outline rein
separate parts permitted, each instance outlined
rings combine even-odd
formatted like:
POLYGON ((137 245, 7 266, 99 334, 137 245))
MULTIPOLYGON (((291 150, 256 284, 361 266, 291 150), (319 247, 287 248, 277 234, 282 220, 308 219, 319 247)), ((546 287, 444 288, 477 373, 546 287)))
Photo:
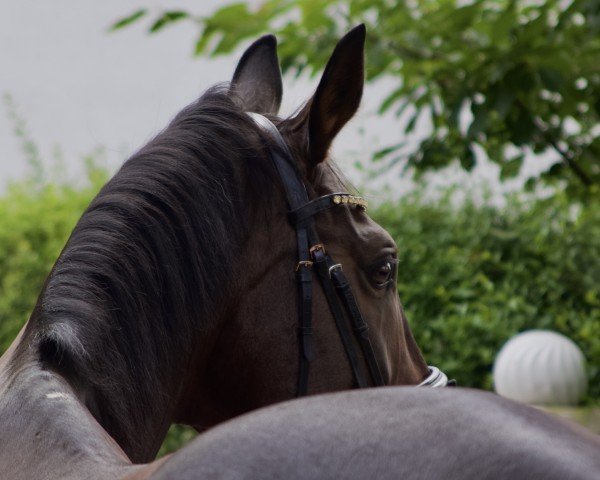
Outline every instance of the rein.
MULTIPOLYGON (((340 206, 350 205, 366 210, 368 204, 363 198, 342 192, 325 195, 314 200, 310 200, 305 186, 292 162, 292 154, 280 133, 273 123, 265 117, 259 114, 248 112, 253 121, 274 139, 278 150, 270 149, 270 155, 282 182, 289 209, 288 219, 295 228, 297 240, 298 262, 295 268, 299 299, 299 326, 300 362, 297 389, 297 397, 307 395, 310 362, 314 359, 312 316, 312 295, 313 271, 316 272, 332 313, 358 388, 369 388, 369 381, 360 360, 352 339, 352 333, 360 347, 367 366, 372 384, 379 386, 386 385, 375 355, 370 339, 367 325, 361 313, 350 285, 342 269, 342 265, 334 261, 318 238, 314 223, 314 216, 323 211, 340 206), (352 331, 350 333, 344 312, 346 312, 352 331)), ((429 366, 429 376, 418 386, 443 387, 449 383, 445 374, 435 367, 429 366)))

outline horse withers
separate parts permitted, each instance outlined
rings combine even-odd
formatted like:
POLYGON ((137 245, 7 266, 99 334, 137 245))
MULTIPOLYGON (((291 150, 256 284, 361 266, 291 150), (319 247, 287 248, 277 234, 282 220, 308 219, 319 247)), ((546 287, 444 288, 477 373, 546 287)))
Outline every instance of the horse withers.
POLYGON ((44 478, 75 476, 78 468, 111 459, 119 466, 153 459, 171 423, 186 423, 202 430, 237 415, 299 395, 378 385, 419 384, 432 375, 410 332, 396 292, 396 246, 390 236, 366 214, 366 202, 351 193, 326 155, 335 136, 357 110, 363 90, 364 27, 359 27, 339 41, 314 95, 295 116, 284 120, 275 117, 281 100, 281 78, 273 36, 262 37, 245 52, 228 87, 214 87, 175 117, 171 124, 129 159, 99 193, 81 217, 47 279, 30 318, 0 364, 0 471, 9 477, 44 478), (308 208, 292 199, 306 199, 308 208))

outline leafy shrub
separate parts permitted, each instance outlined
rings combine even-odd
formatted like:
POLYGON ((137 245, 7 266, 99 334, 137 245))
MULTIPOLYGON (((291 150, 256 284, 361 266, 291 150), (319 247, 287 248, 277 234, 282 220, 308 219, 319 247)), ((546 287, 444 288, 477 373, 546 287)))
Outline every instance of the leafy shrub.
POLYGON ((586 205, 574 204, 562 193, 545 200, 521 201, 511 197, 505 207, 480 206, 469 200, 453 206, 451 191, 435 203, 424 201, 422 192, 417 191, 394 203, 385 204, 375 211, 375 217, 394 236, 399 248, 399 272, 398 289, 416 339, 429 363, 439 366, 463 386, 491 389, 491 369, 495 356, 502 344, 515 334, 526 329, 545 328, 564 333, 581 347, 587 360, 590 383, 590 397, 597 400, 600 395, 600 198, 591 198, 586 205))
POLYGON ((170 428, 164 441, 157 455, 157 459, 165 455, 176 451, 194 439, 198 434, 192 427, 178 424, 173 424, 170 428))
POLYGON ((78 219, 100 187, 107 179, 107 173, 90 165, 88 169, 88 183, 81 187, 30 180, 9 185, 7 191, 0 198, 0 352, 4 351, 10 344, 30 315, 44 281, 78 219))

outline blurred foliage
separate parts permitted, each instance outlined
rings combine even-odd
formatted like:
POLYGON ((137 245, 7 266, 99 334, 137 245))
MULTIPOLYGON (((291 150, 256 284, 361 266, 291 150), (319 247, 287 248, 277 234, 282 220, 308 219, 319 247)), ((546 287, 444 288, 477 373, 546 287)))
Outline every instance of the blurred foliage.
POLYGON ((194 428, 186 425, 173 424, 170 428, 164 441, 156 457, 160 458, 167 454, 174 452, 194 439, 198 434, 194 428))
POLYGON ((38 146, 29 134, 25 120, 20 116, 14 101, 10 95, 4 94, 3 101, 16 138, 20 143, 22 153, 29 172, 23 180, 2 185, 7 188, 0 196, 0 352, 4 351, 10 344, 30 315, 44 281, 80 216, 98 190, 108 179, 108 172, 99 166, 102 151, 97 150, 83 157, 86 181, 80 186, 67 181, 60 156, 54 158, 55 167, 53 172, 46 171, 38 146))
POLYGON ((510 198, 505 207, 482 206, 468 200, 453 206, 451 190, 436 203, 425 202, 422 191, 415 191, 398 202, 384 205, 375 211, 375 218, 394 236, 399 248, 399 294, 405 306, 412 330, 428 362, 440 367, 463 386, 491 389, 491 368, 496 354, 505 341, 520 331, 536 328, 551 329, 567 335, 581 347, 587 360, 590 383, 589 400, 600 400, 600 201, 577 205, 563 193, 550 198, 526 201, 510 198))
MULTIPOLYGON (((6 192, 0 198, 0 279, 0 351, 5 351, 29 316, 45 279, 81 214, 104 181, 91 181, 87 186, 80 188, 68 185, 43 184, 29 180, 9 185, 6 192)), ((90 178, 98 178, 96 170, 90 178)))
MULTIPOLYGON (((196 54, 217 55, 228 54, 242 42, 267 32, 275 33, 280 41, 279 54, 284 72, 316 74, 322 69, 336 43, 343 34, 358 23, 367 24, 367 79, 374 80, 383 76, 394 79, 379 112, 393 112, 398 118, 398 142, 423 122, 431 125, 432 133, 419 142, 399 143, 381 149, 373 158, 387 168, 399 164, 418 176, 424 172, 443 168, 455 162, 470 171, 481 157, 480 152, 500 166, 500 180, 516 177, 521 170, 525 152, 552 152, 554 162, 541 176, 529 179, 527 186, 532 189, 541 177, 546 182, 564 181, 573 195, 587 195, 591 186, 600 184, 600 3, 596 0, 549 0, 542 2, 523 0, 427 0, 417 1, 357 0, 263 0, 257 3, 245 2, 229 3, 208 16, 201 17, 181 10, 159 12, 148 29, 153 34, 176 22, 187 20, 197 24, 200 32, 195 47, 196 54)), ((115 30, 151 15, 149 9, 141 9, 112 25, 115 30)))

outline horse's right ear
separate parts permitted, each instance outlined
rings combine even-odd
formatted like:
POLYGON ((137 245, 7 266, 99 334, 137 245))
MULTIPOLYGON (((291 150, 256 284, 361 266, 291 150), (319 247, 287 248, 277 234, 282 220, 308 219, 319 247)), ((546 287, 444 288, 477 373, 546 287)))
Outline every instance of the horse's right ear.
POLYGON ((230 85, 230 91, 243 101, 244 110, 262 114, 276 114, 280 107, 282 96, 282 78, 276 49, 277 45, 276 38, 272 35, 265 35, 253 43, 244 53, 237 66, 230 85))

